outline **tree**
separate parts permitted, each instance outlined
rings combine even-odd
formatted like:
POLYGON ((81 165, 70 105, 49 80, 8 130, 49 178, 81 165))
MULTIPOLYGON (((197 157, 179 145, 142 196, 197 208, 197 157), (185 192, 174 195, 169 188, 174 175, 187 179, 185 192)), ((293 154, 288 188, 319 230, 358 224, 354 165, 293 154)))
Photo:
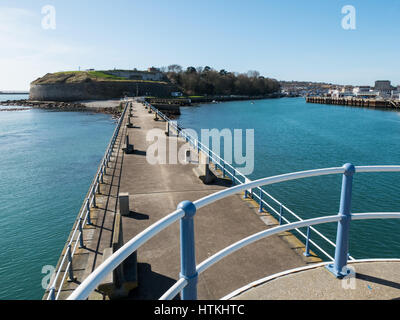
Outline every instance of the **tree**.
POLYGON ((257 71, 255 70, 251 70, 247 72, 248 77, 253 78, 258 78, 260 75, 261 74, 257 71))
POLYGON ((186 73, 197 73, 197 70, 193 67, 192 66, 187 68, 186 73))
POLYGON ((192 66, 188 67, 185 72, 182 72, 182 67, 178 65, 172 65, 167 68, 168 72, 166 73, 167 79, 179 87, 181 91, 189 95, 234 95, 262 96, 269 93, 278 92, 280 87, 278 80, 262 77, 258 71, 251 71, 242 74, 229 72, 224 69, 217 71, 208 66, 195 68, 192 66))
POLYGON ((168 66, 168 72, 171 72, 178 73, 182 72, 182 68, 181 66, 176 64, 171 64, 173 65, 168 66))

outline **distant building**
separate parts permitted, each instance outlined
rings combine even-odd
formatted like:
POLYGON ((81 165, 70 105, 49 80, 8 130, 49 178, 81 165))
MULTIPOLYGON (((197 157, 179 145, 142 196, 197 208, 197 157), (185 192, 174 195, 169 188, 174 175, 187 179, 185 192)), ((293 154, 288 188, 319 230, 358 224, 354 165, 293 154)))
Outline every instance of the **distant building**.
POLYGON ((119 77, 125 78, 129 80, 133 80, 154 81, 163 81, 165 77, 158 69, 154 68, 150 68, 147 70, 154 70, 152 71, 139 71, 135 69, 136 70, 118 70, 104 71, 104 73, 112 75, 119 77))
POLYGON ((387 80, 379 80, 375 82, 375 86, 374 89, 379 95, 380 96, 384 98, 390 98, 392 95, 392 90, 393 92, 396 88, 391 85, 391 81, 387 80))
POLYGON ((154 67, 150 67, 149 69, 148 67, 148 72, 155 73, 160 72, 160 69, 154 67))
POLYGON ((369 86, 358 86, 353 88, 353 92, 355 95, 359 95, 365 93, 369 93, 371 91, 371 87, 369 86))
POLYGON ((369 86, 357 86, 359 87, 354 87, 353 92, 354 95, 359 98, 374 98, 378 96, 379 94, 379 93, 375 91, 369 86))

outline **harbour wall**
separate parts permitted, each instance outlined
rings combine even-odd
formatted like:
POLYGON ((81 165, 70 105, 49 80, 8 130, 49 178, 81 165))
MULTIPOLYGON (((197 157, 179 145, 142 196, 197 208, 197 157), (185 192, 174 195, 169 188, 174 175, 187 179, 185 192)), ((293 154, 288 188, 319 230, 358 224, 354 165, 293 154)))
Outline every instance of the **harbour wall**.
POLYGON ((65 102, 85 100, 101 100, 119 98, 125 95, 135 96, 136 94, 141 95, 147 95, 163 97, 164 96, 170 96, 172 92, 176 91, 176 87, 170 84, 153 82, 112 81, 106 81, 96 82, 91 81, 83 83, 66 83, 44 84, 31 84, 30 91, 30 100, 41 101, 61 101, 65 102))
POLYGON ((308 103, 329 104, 336 105, 353 106, 373 108, 392 109, 400 109, 400 101, 392 100, 379 100, 375 99, 349 98, 341 98, 327 97, 313 96, 311 97, 306 97, 306 102, 308 103))

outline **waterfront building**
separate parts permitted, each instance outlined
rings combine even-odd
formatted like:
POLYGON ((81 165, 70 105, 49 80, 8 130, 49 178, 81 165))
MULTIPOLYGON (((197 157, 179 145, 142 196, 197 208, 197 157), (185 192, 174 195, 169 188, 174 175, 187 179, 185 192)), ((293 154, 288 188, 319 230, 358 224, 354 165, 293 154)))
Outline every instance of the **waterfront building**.
POLYGON ((387 80, 379 80, 375 82, 375 85, 374 90, 378 93, 380 97, 385 98, 390 98, 392 95, 392 91, 396 88, 391 85, 391 81, 387 80))

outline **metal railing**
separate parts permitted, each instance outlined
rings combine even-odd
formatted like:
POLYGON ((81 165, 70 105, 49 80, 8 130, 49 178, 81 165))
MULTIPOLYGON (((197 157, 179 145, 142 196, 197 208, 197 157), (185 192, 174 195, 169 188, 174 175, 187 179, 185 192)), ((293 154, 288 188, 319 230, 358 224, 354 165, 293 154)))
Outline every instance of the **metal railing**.
POLYGON ((73 265, 73 258, 78 248, 84 248, 83 230, 85 225, 92 225, 90 210, 97 207, 96 202, 96 193, 99 192, 100 184, 103 183, 103 178, 107 171, 109 162, 112 155, 113 149, 119 133, 126 112, 130 102, 126 102, 125 107, 123 111, 104 154, 101 163, 89 189, 87 196, 75 222, 72 232, 67 243, 63 258, 62 259, 50 282, 48 289, 49 293, 46 300, 58 300, 62 287, 67 278, 72 281, 74 280, 73 265), (64 273, 60 280, 60 277, 62 272, 64 273))
POLYGON ((338 222, 335 255, 333 263, 326 267, 338 278, 347 275, 348 247, 350 232, 350 221, 355 220, 380 219, 400 219, 400 212, 365 213, 351 214, 351 205, 353 177, 355 173, 378 172, 400 172, 400 165, 392 166, 365 166, 355 167, 349 163, 342 167, 328 168, 297 172, 274 176, 242 184, 218 192, 200 199, 194 202, 185 201, 179 204, 177 210, 151 226, 132 239, 101 265, 70 295, 69 300, 81 300, 86 299, 102 280, 129 256, 150 239, 176 221, 180 220, 181 270, 180 279, 159 299, 163 300, 172 299, 180 292, 182 300, 197 300, 197 281, 200 274, 225 257, 254 242, 279 233, 305 227, 334 222, 338 222), (343 178, 339 214, 331 216, 310 219, 279 226, 259 232, 237 242, 213 255, 198 265, 196 265, 195 254, 194 227, 194 217, 197 210, 225 198, 244 191, 248 189, 300 179, 335 174, 342 174, 343 178))
MULTIPOLYGON (((169 130, 174 130, 178 136, 183 138, 194 148, 199 152, 203 152, 215 166, 215 168, 221 170, 223 178, 227 177, 231 179, 234 185, 252 181, 251 180, 209 148, 199 141, 183 128, 178 125, 177 122, 172 120, 155 107, 149 103, 144 101, 145 107, 154 112, 159 117, 169 124, 169 130)), ((280 225, 297 221, 303 221, 303 219, 293 211, 266 191, 260 187, 244 189, 244 198, 250 197, 259 204, 259 213, 263 212, 263 209, 268 209, 268 212, 277 218, 280 225), (290 221, 289 217, 293 219, 296 221, 290 221)), ((310 226, 305 234, 298 227, 294 230, 305 240, 306 250, 304 256, 310 256, 310 244, 330 260, 334 259, 322 246, 318 244, 316 240, 311 240, 314 234, 320 239, 324 241, 326 245, 335 249, 335 243, 314 227, 310 226)), ((349 259, 356 260, 350 254, 349 259)))
MULTIPOLYGON (((200 274, 225 257, 250 244, 262 239, 282 232, 294 230, 306 227, 310 228, 316 225, 334 222, 338 223, 335 248, 335 256, 332 263, 326 267, 338 278, 345 276, 347 272, 348 252, 349 248, 350 224, 351 220, 384 219, 400 219, 400 212, 359 213, 351 214, 351 205, 353 178, 355 173, 380 172, 400 172, 400 165, 388 166, 363 166, 355 167, 349 163, 341 167, 319 169, 289 173, 248 182, 240 184, 205 197, 194 202, 186 201, 179 204, 177 210, 157 222, 133 238, 110 257, 82 282, 80 286, 69 296, 68 300, 85 300, 104 278, 140 247, 160 232, 179 220, 180 222, 181 268, 180 279, 159 299, 163 300, 172 299, 180 292, 182 300, 192 300, 197 299, 197 281, 200 274), (218 252, 198 265, 196 266, 194 232, 194 217, 198 209, 235 194, 264 186, 301 179, 342 173, 343 177, 339 214, 330 216, 298 221, 279 226, 259 232, 237 242, 218 252)), ((176 131, 187 139, 191 140, 182 130, 176 131)))

